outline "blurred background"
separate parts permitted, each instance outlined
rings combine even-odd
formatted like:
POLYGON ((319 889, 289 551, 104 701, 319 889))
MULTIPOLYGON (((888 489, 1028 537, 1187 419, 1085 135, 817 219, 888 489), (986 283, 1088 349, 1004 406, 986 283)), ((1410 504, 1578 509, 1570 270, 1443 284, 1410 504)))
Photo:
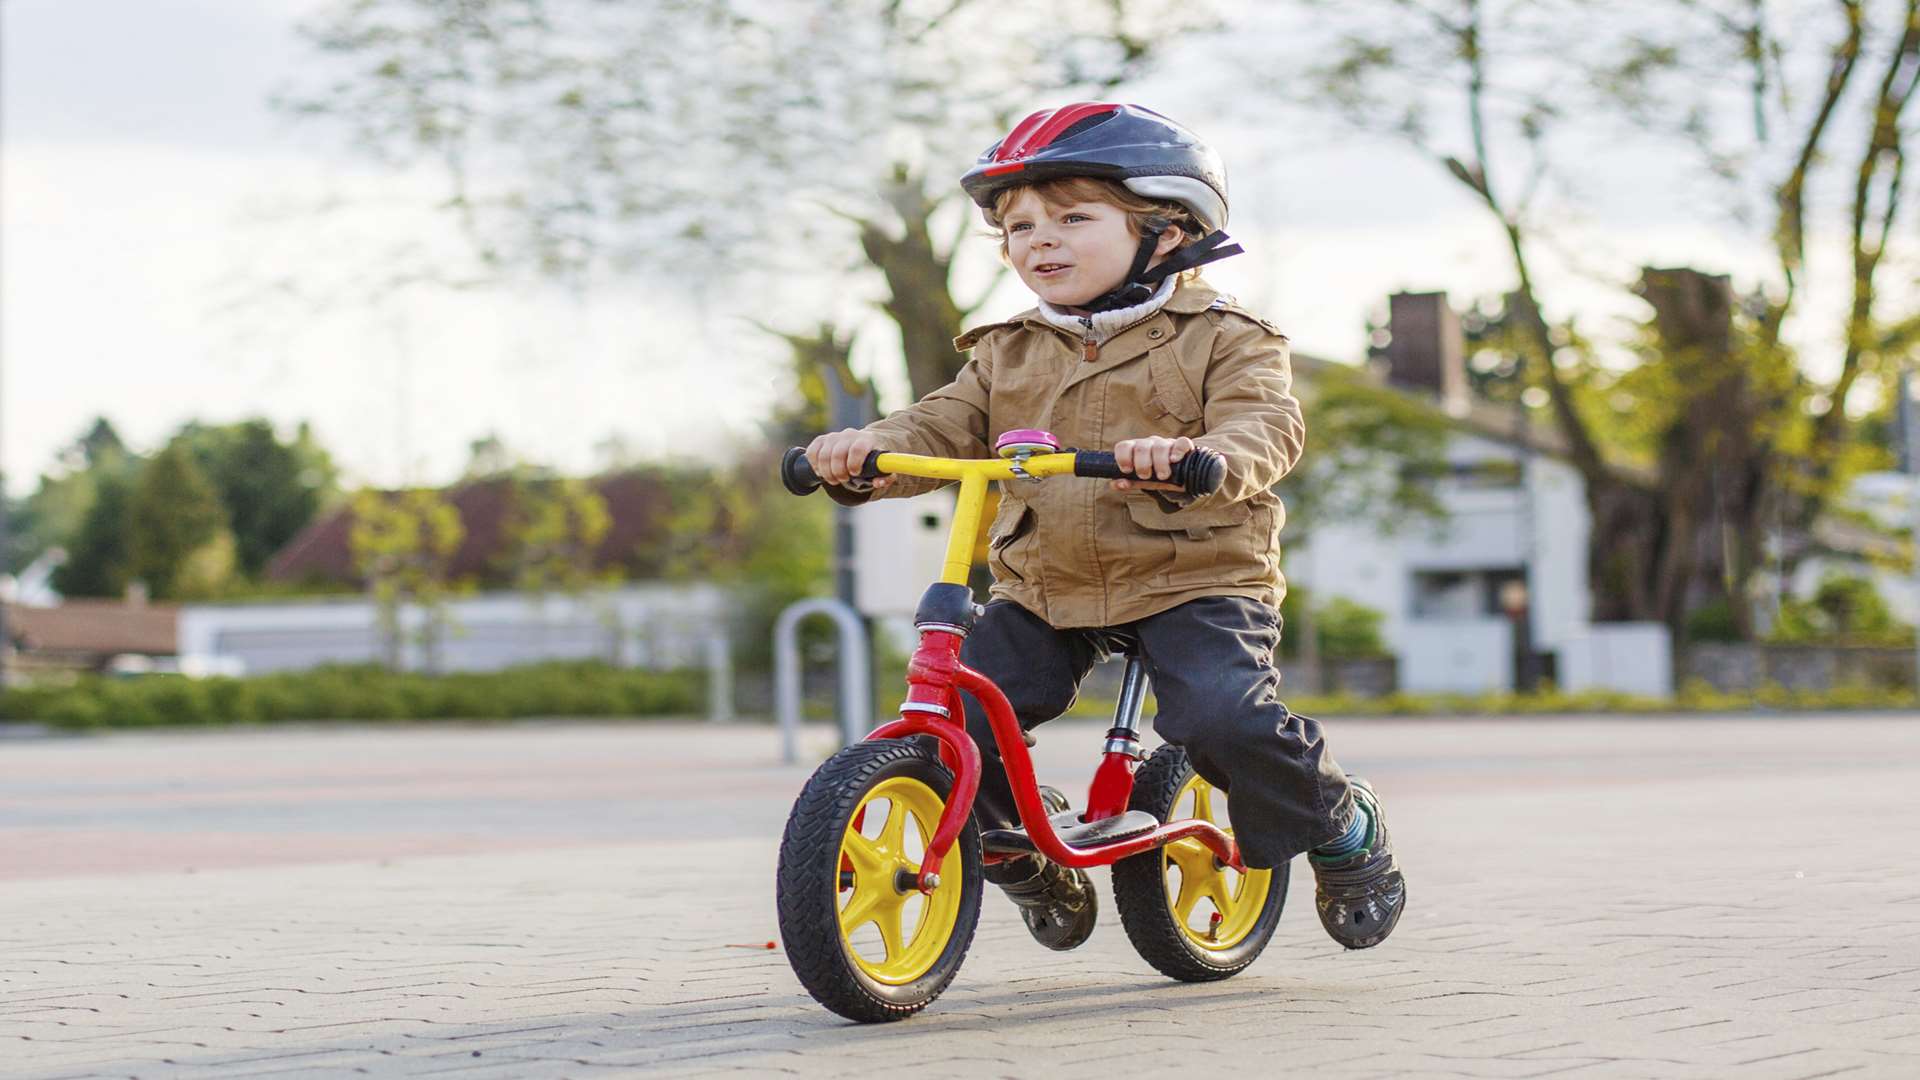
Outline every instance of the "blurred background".
POLYGON ((840 713, 886 709, 908 641, 904 617, 935 572, 951 499, 943 494, 846 513, 783 493, 773 471, 781 449, 907 403, 954 375, 956 333, 1031 306, 955 183, 977 154, 1028 111, 1088 98, 1140 102, 1196 128, 1227 160, 1239 256, 1207 276, 1288 331, 1311 436, 1306 462, 1284 482, 1288 698, 1323 711, 1639 710, 1914 703, 1915 494, 1911 368, 1920 331, 1919 244, 1903 160, 1920 69, 1920 0, 1244 0, 155 0, 102 4, 0 0, 0 511, 0 720, 66 727, 276 720, 643 714, 765 716, 776 710, 777 616, 809 597, 841 621, 789 618, 817 710, 831 707, 834 656, 862 658, 840 713))

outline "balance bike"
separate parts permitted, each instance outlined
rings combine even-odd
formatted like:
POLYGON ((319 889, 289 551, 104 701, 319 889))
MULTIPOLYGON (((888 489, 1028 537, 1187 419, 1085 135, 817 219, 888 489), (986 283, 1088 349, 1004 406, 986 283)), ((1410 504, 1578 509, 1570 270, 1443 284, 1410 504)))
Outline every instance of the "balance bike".
MULTIPOLYGON (((835 754, 813 773, 790 813, 780 849, 776 895, 781 936, 796 976, 817 1001, 843 1017, 862 1022, 898 1021, 928 1006, 954 978, 974 937, 984 884, 982 865, 1033 854, 1079 869, 1111 864, 1114 896, 1126 935, 1146 962, 1175 980, 1206 981, 1227 978, 1250 965, 1270 941, 1286 895, 1288 868, 1247 870, 1224 814, 1224 798, 1193 770, 1183 750, 1168 744, 1147 757, 1140 748, 1139 723, 1148 684, 1143 658, 1129 650, 1118 707, 1090 787, 1086 810, 1048 813, 1024 735, 1002 691, 959 661, 960 647, 978 612, 966 583, 988 482, 1073 477, 1122 478, 1111 452, 1063 451, 1045 431, 1013 431, 998 440, 999 459, 953 459, 877 452, 864 463, 862 478, 890 474, 958 481, 959 492, 940 582, 929 586, 915 613, 920 642, 910 661, 901 716, 835 754), (964 727, 963 690, 983 706, 1010 781, 1022 827, 981 832, 971 813, 982 769, 981 751, 964 727)), ((1200 448, 1177 463, 1171 480, 1195 495, 1215 491, 1224 476, 1224 458, 1200 448)), ((795 495, 815 491, 821 482, 797 447, 782 460, 782 482, 795 495)))

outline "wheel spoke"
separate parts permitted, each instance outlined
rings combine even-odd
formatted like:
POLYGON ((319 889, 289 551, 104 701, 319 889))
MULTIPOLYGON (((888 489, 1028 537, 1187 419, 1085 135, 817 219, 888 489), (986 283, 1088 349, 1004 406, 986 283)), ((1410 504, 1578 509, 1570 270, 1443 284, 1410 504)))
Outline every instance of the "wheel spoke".
POLYGON ((876 843, 850 828, 846 832, 841 852, 852 865, 857 881, 865 879, 878 879, 884 876, 891 862, 876 843))
POLYGON ((1211 822, 1215 820, 1212 803, 1212 786, 1201 780, 1196 780, 1193 789, 1195 805, 1194 817, 1211 822))
POLYGON ((1224 873, 1214 872, 1207 881, 1207 894, 1224 921, 1232 918, 1235 902, 1224 873))
POLYGON ((854 893, 838 916, 842 934, 849 938, 857 928, 867 922, 874 920, 887 895, 893 893, 890 884, 878 881, 872 876, 856 874, 854 893))
POLYGON ((896 894, 893 902, 882 901, 878 904, 873 920, 879 932, 886 951, 886 959, 893 962, 904 954, 903 931, 903 916, 906 897, 896 894))
POLYGON ((904 841, 905 829, 910 812, 899 800, 892 800, 889 805, 887 820, 877 843, 880 852, 895 859, 904 858, 905 846, 904 841))
POLYGON ((1179 892, 1173 903, 1173 911, 1175 922, 1186 927, 1197 904, 1206 894, 1203 878, 1189 871, 1183 867, 1179 892))

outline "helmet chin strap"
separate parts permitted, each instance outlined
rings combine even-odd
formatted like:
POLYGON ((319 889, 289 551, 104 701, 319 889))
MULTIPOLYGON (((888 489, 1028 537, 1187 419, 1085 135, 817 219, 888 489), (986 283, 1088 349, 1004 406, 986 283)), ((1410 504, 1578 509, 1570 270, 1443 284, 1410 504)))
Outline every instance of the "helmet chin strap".
POLYGON ((1164 217, 1150 217, 1146 223, 1146 231, 1125 281, 1121 285, 1080 306, 1091 312, 1111 311, 1136 306, 1149 300, 1163 280, 1172 275, 1244 252, 1238 243, 1229 244, 1229 237, 1222 231, 1217 230, 1190 245, 1177 250, 1157 265, 1148 268, 1160 239, 1172 223, 1164 217))

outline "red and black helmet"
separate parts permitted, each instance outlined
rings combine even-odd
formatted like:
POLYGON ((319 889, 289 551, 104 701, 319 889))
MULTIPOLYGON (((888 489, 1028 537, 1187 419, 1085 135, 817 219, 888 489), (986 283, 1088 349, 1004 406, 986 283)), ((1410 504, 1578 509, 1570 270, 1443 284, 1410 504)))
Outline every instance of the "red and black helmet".
POLYGON ((1009 187, 1077 176, 1115 180, 1144 198, 1173 202, 1189 210, 1207 233, 1224 228, 1228 214, 1226 175, 1219 156, 1188 129, 1151 110, 1128 104, 1082 102, 1031 114, 984 153, 960 181, 964 190, 982 209, 991 210, 999 193, 1009 187))

